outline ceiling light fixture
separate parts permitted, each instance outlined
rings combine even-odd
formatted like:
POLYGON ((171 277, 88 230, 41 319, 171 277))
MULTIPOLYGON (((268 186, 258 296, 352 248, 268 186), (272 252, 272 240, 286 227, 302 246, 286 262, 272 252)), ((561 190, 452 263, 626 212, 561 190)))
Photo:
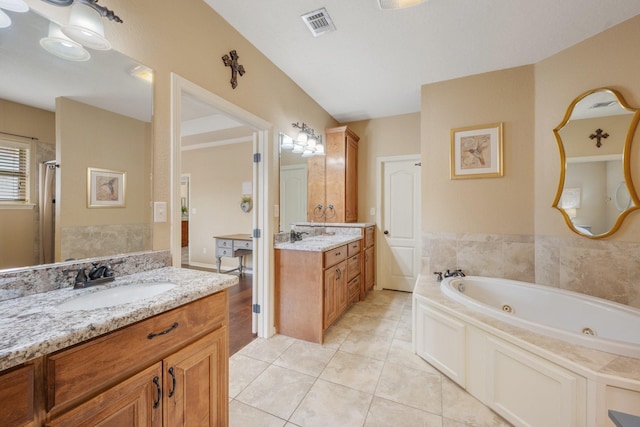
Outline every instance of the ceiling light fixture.
POLYGON ((4 10, 23 13, 28 11, 29 9, 28 5, 22 0, 0 0, 0 28, 6 28, 10 26, 12 22, 8 14, 4 12, 4 10))
POLYGON ((40 45, 50 53, 63 59, 74 61, 85 61, 90 59, 90 54, 81 44, 68 38, 62 31, 60 25, 50 22, 48 32, 48 36, 40 40, 40 45))
POLYGON ((399 9, 417 5, 424 2, 426 0, 379 0, 379 4, 381 9, 399 9))
POLYGON ((0 0, 0 8, 3 9, 14 12, 27 12, 29 9, 29 7, 25 1, 21 0, 0 0))
POLYGON ((292 153, 300 154, 304 157, 319 156, 325 155, 325 151, 322 142, 322 138, 320 135, 316 135, 314 130, 306 125, 305 123, 300 124, 297 122, 292 124, 293 127, 299 130, 298 136, 294 139, 287 137, 282 139, 281 144, 282 149, 292 150, 292 153))
POLYGON ((6 28, 10 26, 11 24, 11 20, 9 16, 2 10, 0 8, 0 28, 6 28))

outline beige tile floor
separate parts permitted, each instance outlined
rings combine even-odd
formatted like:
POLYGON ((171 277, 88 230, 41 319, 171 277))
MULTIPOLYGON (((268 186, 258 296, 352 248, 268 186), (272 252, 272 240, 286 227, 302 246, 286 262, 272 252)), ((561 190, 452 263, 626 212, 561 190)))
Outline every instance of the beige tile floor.
POLYGON ((509 424, 411 351, 411 294, 391 291, 371 291, 365 301, 355 304, 328 331, 323 346, 279 335, 269 339, 257 339, 230 358, 230 427, 317 427, 363 426, 370 427, 419 427, 509 426, 509 424))

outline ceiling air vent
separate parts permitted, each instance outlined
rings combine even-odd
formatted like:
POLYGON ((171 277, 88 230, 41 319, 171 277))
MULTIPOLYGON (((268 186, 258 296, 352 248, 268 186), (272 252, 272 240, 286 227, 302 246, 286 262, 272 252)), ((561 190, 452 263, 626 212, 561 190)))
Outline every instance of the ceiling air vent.
POLYGON ((329 15, 325 8, 322 8, 317 10, 307 13, 301 16, 302 19, 315 38, 319 36, 332 31, 336 29, 329 15))

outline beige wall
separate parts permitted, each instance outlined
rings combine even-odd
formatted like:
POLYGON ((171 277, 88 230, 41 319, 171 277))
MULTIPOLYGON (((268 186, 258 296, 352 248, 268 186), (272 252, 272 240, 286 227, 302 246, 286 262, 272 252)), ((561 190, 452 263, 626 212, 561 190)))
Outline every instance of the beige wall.
POLYGON ((533 232, 532 210, 533 206, 533 67, 526 66, 422 86, 423 221, 422 226, 423 231, 482 233, 529 234, 533 232), (499 122, 504 123, 504 178, 492 178, 456 180, 450 179, 450 129, 499 122))
MULTIPOLYGON (((19 267, 31 265, 37 262, 37 239, 38 231, 36 226, 37 210, 37 205, 27 209, 14 209, 7 207, 0 208, 0 243, 0 268, 19 267), (11 242, 10 246, 5 242, 11 242)), ((44 145, 49 143, 52 147, 55 143, 55 115, 51 112, 0 99, 0 131, 35 138, 44 145)), ((37 171, 38 153, 37 144, 28 139, 0 134, 0 138, 22 142, 27 142, 31 144, 31 165, 33 171, 37 171)), ((36 204, 38 199, 37 186, 38 176, 35 172, 30 179, 31 203, 36 204)))
POLYGON ((379 157, 420 154, 420 113, 414 113, 362 121, 352 122, 347 124, 360 138, 358 148, 358 190, 359 194, 358 209, 358 222, 376 222, 377 215, 370 215, 370 208, 376 208, 377 171, 376 166, 377 158, 379 157))
MULTIPOLYGON (((638 83, 638 69, 640 69, 640 57, 636 51, 640 41, 640 17, 636 17, 543 61, 535 65, 536 132, 535 157, 536 179, 535 204, 536 234, 572 237, 559 212, 549 208, 556 191, 559 173, 558 151, 551 130, 561 122, 570 103, 582 93, 595 88, 606 87, 618 90, 625 98, 628 104, 634 107, 640 107, 640 87, 638 83)), ((617 233, 608 240, 625 241, 640 241, 640 222, 637 212, 632 214, 617 233)), ((638 166, 640 158, 640 133, 636 133, 631 161, 634 182, 640 182, 640 170, 638 166)))
MULTIPOLYGON (((121 246, 116 232, 96 236, 95 225, 104 231, 115 225, 120 226, 126 225, 142 231, 141 225, 150 224, 151 220, 149 175, 151 170, 151 149, 150 124, 64 98, 57 98, 56 105, 57 156, 61 164, 58 174, 58 189, 56 233, 56 256, 58 261, 70 258, 84 258, 88 256, 111 255, 127 249, 121 246), (125 172, 125 207, 89 208, 87 204, 87 171, 88 167, 125 172)), ((146 233, 136 235, 132 232, 126 237, 139 241, 132 250, 151 249, 145 247, 146 233)), ((122 232, 122 227, 117 227, 118 231, 122 232)))
MULTIPOLYGON (((252 212, 246 213, 240 209, 242 195, 242 182, 252 182, 252 141, 235 144, 182 152, 182 174, 190 174, 190 190, 191 196, 189 204, 192 211, 189 216, 191 262, 200 265, 215 266, 215 236, 233 234, 250 234, 252 230, 252 212), (196 214, 192 213, 196 208, 196 214)), ((223 265, 237 267, 237 259, 223 258, 223 265)))
MULTIPOLYGON (((573 234, 565 224, 559 212, 549 207, 556 192, 560 166, 557 149, 551 130, 560 123, 570 103, 582 93, 595 88, 606 87, 618 90, 632 107, 640 107, 640 87, 638 83, 638 71, 640 67, 640 57, 637 53, 637 47, 640 43, 640 17, 635 17, 535 65, 535 118, 535 209, 536 253, 536 282, 578 291, 638 307, 640 307, 640 283, 637 278, 640 274, 640 218, 637 211, 630 214, 617 232, 609 238, 598 240, 590 240, 573 234)), ((640 182, 640 133, 636 132, 631 153, 631 171, 636 188, 640 182)))
MULTIPOLYGON (((454 267, 463 268, 469 273, 527 280, 585 293, 640 307, 640 224, 637 211, 630 215, 617 233, 608 239, 592 240, 578 236, 570 231, 559 212, 550 207, 557 192, 560 165, 558 149, 552 130, 561 122, 570 103, 585 91, 600 87, 608 87, 620 91, 631 106, 640 106, 640 89, 637 78, 640 61, 636 51, 640 41, 640 17, 636 17, 535 65, 499 71, 423 86, 422 94, 423 222, 423 273, 454 267), (505 122, 505 177, 492 179, 449 180, 449 129, 492 122, 505 122)), ((636 184, 640 178, 640 142, 637 134, 631 154, 632 175, 636 184)))
POLYGON ((430 275, 435 271, 460 268, 469 274, 534 280, 534 253, 533 184, 534 74, 531 65, 426 85, 422 89, 421 143, 422 153, 422 264, 423 274, 430 275), (451 180, 450 173, 451 129, 499 122, 504 124, 504 177, 451 180))

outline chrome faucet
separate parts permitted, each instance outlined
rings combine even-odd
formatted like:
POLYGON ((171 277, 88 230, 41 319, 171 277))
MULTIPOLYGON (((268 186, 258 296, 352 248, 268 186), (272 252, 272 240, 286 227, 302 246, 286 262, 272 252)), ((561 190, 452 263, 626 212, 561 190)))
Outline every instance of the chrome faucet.
POLYGON ((461 269, 457 269, 453 271, 450 271, 448 268, 447 270, 444 274, 444 278, 453 277, 465 277, 465 275, 461 269))

